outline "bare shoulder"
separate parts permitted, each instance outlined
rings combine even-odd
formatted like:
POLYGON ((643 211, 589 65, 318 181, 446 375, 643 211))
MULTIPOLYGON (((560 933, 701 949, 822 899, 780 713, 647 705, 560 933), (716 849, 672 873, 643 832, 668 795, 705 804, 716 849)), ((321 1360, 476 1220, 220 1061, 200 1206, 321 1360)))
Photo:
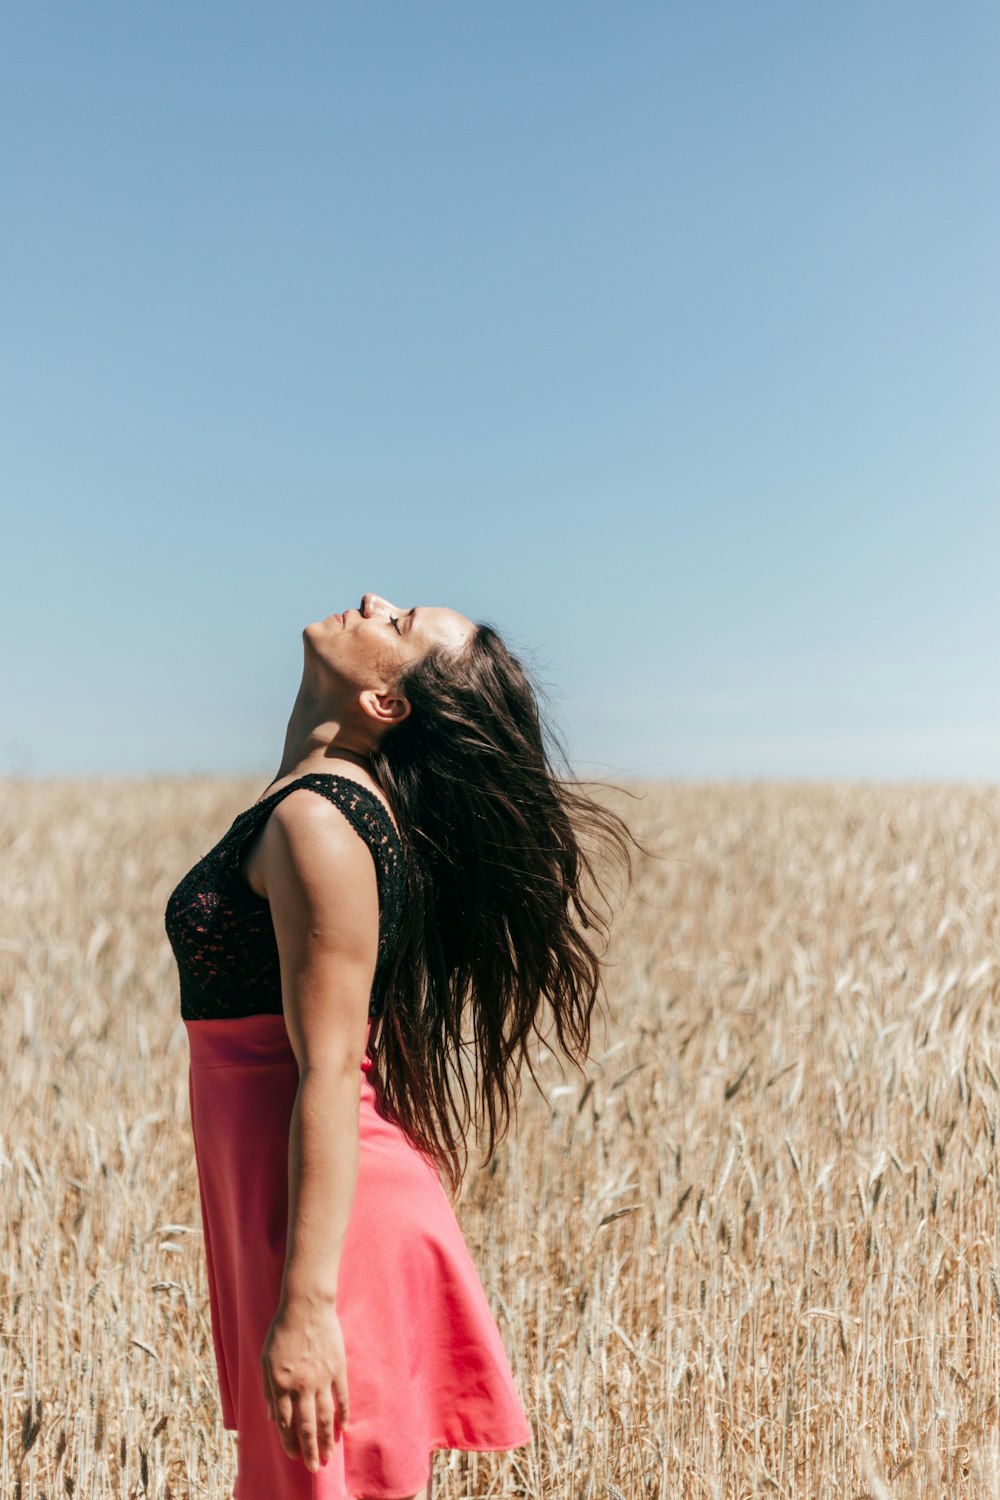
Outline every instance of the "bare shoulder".
POLYGON ((268 819, 260 846, 260 868, 266 887, 280 960, 282 1003, 289 1039, 300 1069, 327 1062, 355 1073, 364 1044, 370 997, 377 961, 379 917, 376 870, 370 851, 337 806, 302 787, 287 794, 268 819))
POLYGON ((258 869, 274 917, 276 934, 280 924, 290 930, 298 926, 340 935, 342 940, 353 934, 363 948, 378 940, 378 898, 375 866, 369 848, 337 806, 308 788, 297 788, 284 797, 268 818, 261 837, 258 869))

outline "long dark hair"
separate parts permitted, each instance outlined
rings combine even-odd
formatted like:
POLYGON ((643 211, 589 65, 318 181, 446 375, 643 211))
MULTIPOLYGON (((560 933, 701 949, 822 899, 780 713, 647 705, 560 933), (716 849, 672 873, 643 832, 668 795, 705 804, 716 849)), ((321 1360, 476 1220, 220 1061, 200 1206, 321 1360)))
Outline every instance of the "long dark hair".
POLYGON ((632 886, 631 842, 640 848, 623 819, 581 790, 587 783, 556 774, 546 739, 566 758, 552 727, 543 730, 533 685, 494 627, 480 622, 460 653, 435 647, 397 674, 395 685, 412 707, 400 726, 386 733, 370 761, 396 816, 407 858, 407 906, 385 995, 385 1008, 371 1043, 382 1111, 442 1168, 454 1193, 467 1165, 466 1130, 470 1122, 487 1130, 487 1163, 506 1133, 519 1093, 522 1062, 538 1083, 527 1048, 532 1033, 552 1044, 541 1028, 547 1005, 560 1051, 578 1067, 588 1054, 593 1011, 603 988, 602 966, 610 933, 610 904, 596 876, 594 842, 626 868, 632 886))

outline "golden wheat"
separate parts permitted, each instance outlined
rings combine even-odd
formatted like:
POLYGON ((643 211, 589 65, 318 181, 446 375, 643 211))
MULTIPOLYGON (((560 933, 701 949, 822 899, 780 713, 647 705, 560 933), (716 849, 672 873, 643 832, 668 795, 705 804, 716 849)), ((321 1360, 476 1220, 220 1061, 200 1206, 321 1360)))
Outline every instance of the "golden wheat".
MULTIPOLYGON (((490 1171, 471 1169, 457 1208, 537 1433, 533 1448, 509 1455, 439 1455, 435 1498, 526 1496, 547 1500, 726 1497, 996 1496, 1000 1491, 1000 1231, 997 1209, 1000 791, 978 787, 631 783, 642 799, 602 792, 660 858, 637 860, 636 886, 617 911, 606 987, 615 1014, 583 1078, 538 1048, 543 1095, 525 1087, 518 1124, 490 1171)), ((221 1429, 187 1099, 187 1049, 162 911, 174 882, 260 791, 262 779, 12 782, 0 783, 0 1033, 4 1062, 0 1118, 3 1284, 0 1290, 0 1497, 143 1496, 229 1500, 235 1436, 221 1429)))

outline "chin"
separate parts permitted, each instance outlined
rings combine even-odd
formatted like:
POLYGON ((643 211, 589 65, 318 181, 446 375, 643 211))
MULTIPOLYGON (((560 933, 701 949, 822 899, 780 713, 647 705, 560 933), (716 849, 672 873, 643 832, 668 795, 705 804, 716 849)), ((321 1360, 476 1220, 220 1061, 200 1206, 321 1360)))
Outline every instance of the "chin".
POLYGON ((304 626, 301 633, 304 645, 317 647, 324 642, 328 642, 342 627, 330 617, 313 621, 304 626))

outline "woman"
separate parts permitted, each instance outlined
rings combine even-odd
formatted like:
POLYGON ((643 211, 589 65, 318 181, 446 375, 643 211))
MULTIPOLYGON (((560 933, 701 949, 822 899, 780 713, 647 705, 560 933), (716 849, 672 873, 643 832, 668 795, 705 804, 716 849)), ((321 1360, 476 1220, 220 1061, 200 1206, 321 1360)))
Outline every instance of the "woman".
POLYGON ((359 607, 304 627, 305 665, 276 778, 172 892, 165 910, 191 1052, 190 1103, 205 1240, 212 1328, 224 1424, 237 1432, 236 1500, 429 1500, 434 1449, 503 1450, 532 1439, 501 1338, 441 1180, 457 1191, 465 1165, 464 1137, 471 1124, 486 1128, 488 1162, 508 1126, 529 1044, 548 1006, 559 1047, 576 1062, 585 1058, 602 967, 584 932, 607 929, 580 883, 594 872, 579 835, 596 834, 632 868, 624 822, 551 773, 531 684, 495 630, 444 607, 398 608, 368 593, 359 607))

